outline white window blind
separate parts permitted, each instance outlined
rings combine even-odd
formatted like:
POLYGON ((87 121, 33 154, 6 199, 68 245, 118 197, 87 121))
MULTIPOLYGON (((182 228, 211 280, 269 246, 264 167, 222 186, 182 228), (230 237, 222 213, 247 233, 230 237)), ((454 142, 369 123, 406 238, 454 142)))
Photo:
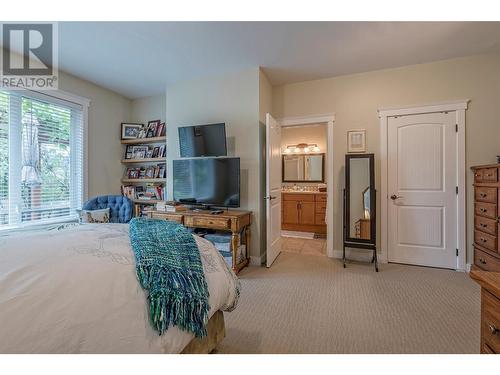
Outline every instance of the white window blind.
POLYGON ((76 217, 76 209, 81 208, 83 193, 83 110, 81 105, 38 93, 25 91, 0 91, 0 229, 27 226, 37 224, 65 221, 76 217))

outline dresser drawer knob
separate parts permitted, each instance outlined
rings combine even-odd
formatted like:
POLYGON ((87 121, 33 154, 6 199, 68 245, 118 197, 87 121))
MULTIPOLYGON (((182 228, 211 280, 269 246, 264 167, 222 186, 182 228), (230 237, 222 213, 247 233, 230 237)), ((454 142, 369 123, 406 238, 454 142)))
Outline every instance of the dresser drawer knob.
POLYGON ((480 212, 484 213, 487 212, 487 209, 483 208, 480 208, 480 212))
POLYGON ((480 226, 484 228, 488 227, 487 226, 487 224, 481 223, 480 222, 480 226))
POLYGON ((485 262, 484 258, 479 258, 479 262, 482 264, 486 264, 486 260, 485 262))
POLYGON ((498 333, 499 331, 499 329, 493 324, 489 324, 488 329, 489 327, 490 332, 494 335, 498 333))
POLYGON ((484 198, 488 195, 486 193, 480 193, 480 197, 484 198))
POLYGON ((484 238, 480 238, 481 242, 485 243, 488 241, 484 238))

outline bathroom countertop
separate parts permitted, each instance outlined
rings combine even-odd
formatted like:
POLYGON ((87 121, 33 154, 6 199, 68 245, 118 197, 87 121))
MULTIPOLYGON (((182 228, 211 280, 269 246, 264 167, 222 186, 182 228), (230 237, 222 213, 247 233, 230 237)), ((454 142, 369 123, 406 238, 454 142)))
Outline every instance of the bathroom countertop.
POLYGON ((291 190, 282 190, 282 194, 286 193, 301 194, 322 194, 326 195, 328 193, 326 192, 313 191, 309 191, 291 190))

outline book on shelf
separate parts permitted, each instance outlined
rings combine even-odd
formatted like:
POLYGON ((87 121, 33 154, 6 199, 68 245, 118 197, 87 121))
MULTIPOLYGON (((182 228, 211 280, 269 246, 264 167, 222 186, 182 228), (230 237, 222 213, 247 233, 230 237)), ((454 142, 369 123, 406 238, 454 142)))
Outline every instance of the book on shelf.
POLYGON ((165 190, 163 185, 147 184, 146 187, 142 186, 128 185, 122 185, 122 195, 132 200, 142 200, 146 201, 155 200, 165 200, 165 190))
POLYGON ((179 212, 186 211, 187 207, 184 205, 180 204, 176 202, 169 202, 163 201, 161 202, 157 202, 156 206, 156 210, 158 211, 169 212, 179 212))

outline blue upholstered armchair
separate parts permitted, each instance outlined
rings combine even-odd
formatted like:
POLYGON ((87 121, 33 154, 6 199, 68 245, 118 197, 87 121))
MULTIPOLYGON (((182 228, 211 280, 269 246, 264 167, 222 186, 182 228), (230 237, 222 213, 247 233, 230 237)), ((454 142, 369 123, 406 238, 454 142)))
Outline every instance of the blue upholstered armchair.
POLYGON ((107 196, 99 196, 91 199, 84 203, 82 208, 85 210, 96 210, 101 209, 110 208, 110 223, 127 223, 131 220, 133 213, 133 204, 131 200, 126 197, 118 195, 109 195, 107 196))

